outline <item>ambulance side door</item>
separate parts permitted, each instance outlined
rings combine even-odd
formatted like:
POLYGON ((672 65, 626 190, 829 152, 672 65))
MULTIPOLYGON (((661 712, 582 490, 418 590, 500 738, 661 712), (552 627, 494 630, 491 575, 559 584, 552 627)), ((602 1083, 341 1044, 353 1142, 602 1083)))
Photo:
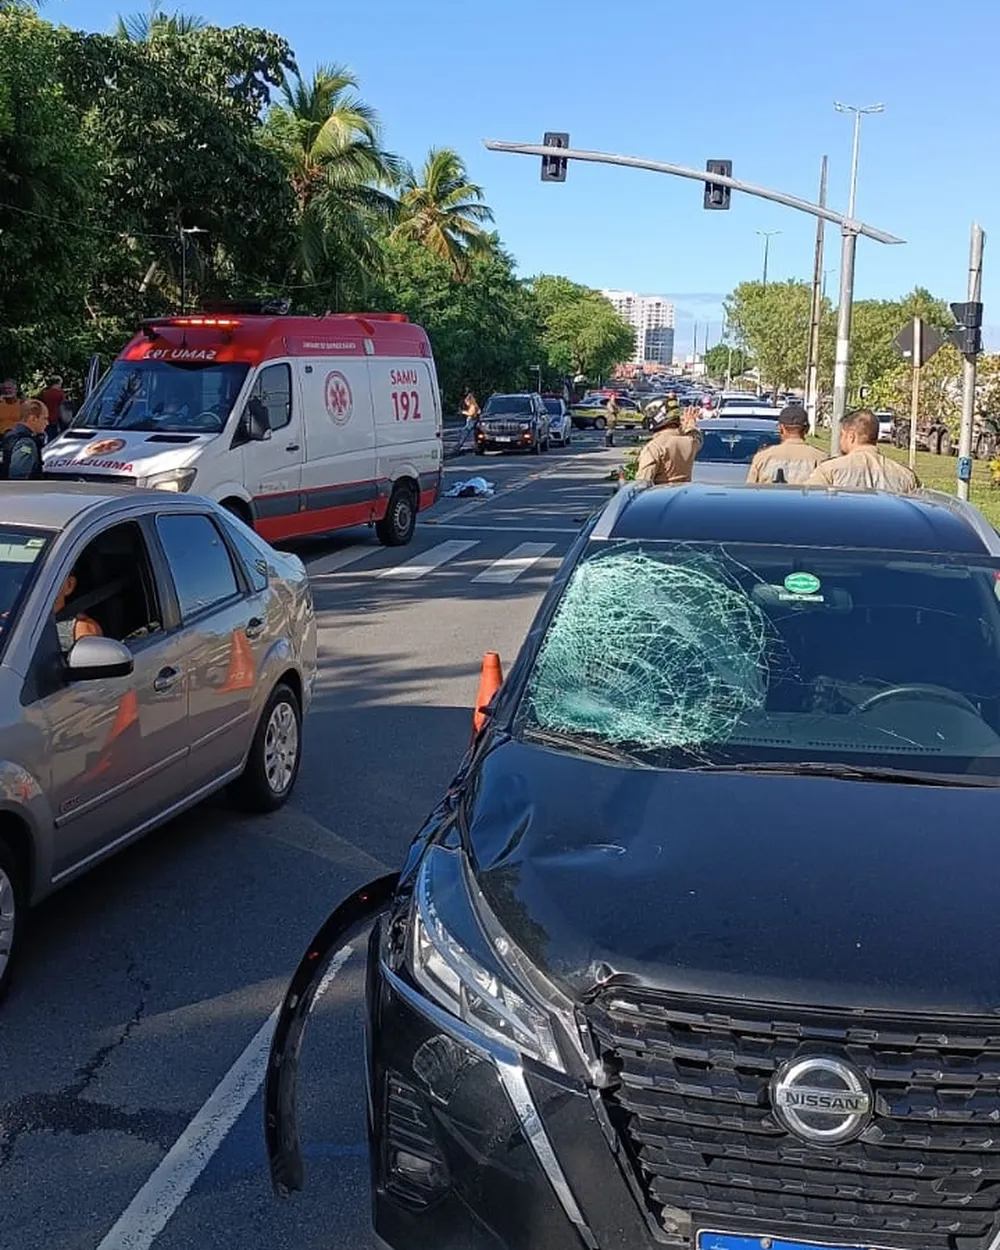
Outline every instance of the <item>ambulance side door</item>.
POLYGON ((257 529, 265 539, 275 541, 298 532, 298 518, 301 508, 302 465, 305 454, 304 417, 295 374, 298 361, 266 362, 260 367, 244 406, 234 442, 240 444, 243 458, 243 481, 253 500, 257 529), (267 436, 259 440, 250 436, 250 418, 266 418, 267 436))
POLYGON ((417 478, 422 508, 430 505, 438 483, 441 464, 441 416, 437 390, 429 362, 423 358, 384 359, 374 358, 371 362, 373 398, 375 403, 379 478, 389 484, 402 476, 417 478))
POLYGON ((307 415, 306 442, 307 452, 302 474, 303 511, 301 532, 317 533, 371 521, 378 491, 375 457, 375 440, 369 362, 365 355, 342 355, 310 359, 304 365, 302 376, 304 404, 307 415))

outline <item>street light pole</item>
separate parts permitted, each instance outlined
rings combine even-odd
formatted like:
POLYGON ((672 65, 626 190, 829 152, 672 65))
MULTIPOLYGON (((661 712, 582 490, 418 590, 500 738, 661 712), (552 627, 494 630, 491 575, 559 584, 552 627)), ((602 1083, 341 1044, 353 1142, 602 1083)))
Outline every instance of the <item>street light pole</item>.
POLYGON ((181 279, 180 302, 180 311, 183 315, 186 310, 187 276, 186 251, 187 245, 187 236, 193 234, 207 233, 204 229, 197 227, 186 228, 178 226, 181 256, 181 279))
POLYGON ((861 116, 884 112, 884 105, 878 104, 861 108, 836 102, 835 109, 839 112, 854 114, 854 130, 848 212, 842 226, 842 248, 834 379, 833 408, 831 422, 831 450, 834 455, 839 454, 839 439, 841 422, 847 407, 855 259, 859 224, 855 219, 856 190, 860 141, 861 116))
POLYGON ((767 287, 768 273, 769 245, 770 238, 783 233, 779 230, 769 231, 763 231, 757 230, 756 234, 764 239, 763 271, 762 278, 762 286, 767 287))

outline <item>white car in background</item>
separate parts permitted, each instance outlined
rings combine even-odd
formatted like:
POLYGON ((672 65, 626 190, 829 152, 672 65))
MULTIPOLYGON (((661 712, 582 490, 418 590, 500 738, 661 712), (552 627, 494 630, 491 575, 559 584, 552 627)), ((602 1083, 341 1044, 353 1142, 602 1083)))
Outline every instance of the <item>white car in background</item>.
POLYGON ((879 423, 878 442, 892 442, 895 423, 895 413, 888 410, 880 410, 873 413, 879 423))
POLYGON ((563 399, 549 397, 543 397, 543 403, 550 417, 550 439, 552 443, 561 446, 567 446, 571 443, 572 429, 572 420, 568 406, 563 399))

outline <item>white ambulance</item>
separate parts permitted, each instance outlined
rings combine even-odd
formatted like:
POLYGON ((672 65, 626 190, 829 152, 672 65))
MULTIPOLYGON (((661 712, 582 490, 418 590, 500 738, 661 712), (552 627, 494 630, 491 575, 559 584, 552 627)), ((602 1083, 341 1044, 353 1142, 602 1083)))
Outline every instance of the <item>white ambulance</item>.
POLYGON ((411 539, 418 511, 431 505, 440 495, 442 463, 442 410, 434 363, 427 334, 400 314, 366 314, 307 317, 224 312, 164 317, 146 321, 86 400, 69 428, 44 450, 45 477, 122 483, 211 497, 251 523, 264 538, 274 541, 368 523, 385 545, 403 545, 411 539))

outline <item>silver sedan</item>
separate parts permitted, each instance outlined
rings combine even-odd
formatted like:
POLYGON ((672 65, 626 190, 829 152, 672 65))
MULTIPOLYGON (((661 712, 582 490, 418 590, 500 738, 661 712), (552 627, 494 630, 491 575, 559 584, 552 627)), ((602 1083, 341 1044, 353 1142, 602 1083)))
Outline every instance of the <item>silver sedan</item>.
POLYGON ((309 703, 316 670, 316 624, 306 570, 295 556, 277 552, 237 519, 206 499, 93 485, 39 482, 0 485, 0 996, 8 983, 28 907, 122 847, 224 786, 244 809, 272 812, 288 800, 300 763, 303 718, 309 703))

